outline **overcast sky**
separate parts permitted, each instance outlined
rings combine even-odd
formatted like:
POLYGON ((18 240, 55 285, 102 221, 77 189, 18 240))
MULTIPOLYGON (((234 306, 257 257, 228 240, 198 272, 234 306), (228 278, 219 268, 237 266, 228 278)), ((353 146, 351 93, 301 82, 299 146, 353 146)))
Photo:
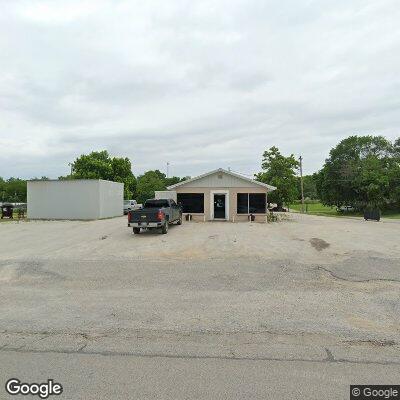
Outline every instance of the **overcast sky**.
POLYGON ((18 176, 26 178, 45 175, 53 178, 68 173, 68 163, 84 152, 106 149, 113 155, 130 157, 135 175, 149 169, 165 169, 169 160, 171 174, 192 176, 221 166, 250 175, 259 170, 263 150, 275 144, 286 154, 303 155, 305 172, 318 171, 332 146, 351 134, 382 134, 393 140, 400 135, 400 0, 279 0, 126 1, 120 0, 26 0, 0 0, 0 177, 18 176))

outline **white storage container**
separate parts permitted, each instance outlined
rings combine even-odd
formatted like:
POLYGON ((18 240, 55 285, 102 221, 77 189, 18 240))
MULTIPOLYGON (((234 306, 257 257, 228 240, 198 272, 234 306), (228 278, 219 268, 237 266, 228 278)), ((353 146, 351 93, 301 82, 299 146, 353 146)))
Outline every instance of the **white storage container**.
POLYGON ((27 181, 27 216, 31 219, 48 219, 89 220, 113 217, 123 215, 123 202, 124 184, 120 183, 103 180, 59 180, 37 181, 27 181))

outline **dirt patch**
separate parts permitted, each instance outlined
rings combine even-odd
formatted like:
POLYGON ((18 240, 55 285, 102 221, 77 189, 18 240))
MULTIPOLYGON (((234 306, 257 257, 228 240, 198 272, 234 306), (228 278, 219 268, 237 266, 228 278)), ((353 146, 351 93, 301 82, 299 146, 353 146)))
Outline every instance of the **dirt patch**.
POLYGON ((18 282, 29 283, 36 281, 37 282, 44 282, 48 283, 52 281, 54 282, 62 280, 66 280, 64 276, 58 273, 50 271, 46 269, 43 263, 34 261, 15 261, 17 262, 8 263, 0 262, 0 283, 18 282))
POLYGON ((372 332, 388 332, 392 333, 394 331, 398 329, 398 324, 390 322, 391 323, 381 323, 377 321, 352 315, 348 315, 345 319, 348 324, 353 328, 360 329, 372 332))
POLYGON ((317 251, 321 251, 329 247, 330 245, 329 243, 321 239, 317 238, 311 238, 309 242, 310 242, 311 246, 315 248, 317 251))

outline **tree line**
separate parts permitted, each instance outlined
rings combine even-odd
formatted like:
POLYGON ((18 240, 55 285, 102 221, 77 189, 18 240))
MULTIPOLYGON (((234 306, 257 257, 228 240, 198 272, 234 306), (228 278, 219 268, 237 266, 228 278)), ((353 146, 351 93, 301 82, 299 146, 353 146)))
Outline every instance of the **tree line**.
MULTIPOLYGON (((318 199, 326 206, 350 206, 361 210, 371 206, 383 209, 400 209, 400 138, 392 142, 381 136, 349 136, 331 150, 323 166, 318 172, 303 177, 304 196, 309 199, 318 199)), ((190 177, 168 177, 159 170, 150 170, 136 177, 132 174, 132 166, 129 158, 111 157, 107 151, 103 150, 80 156, 74 162, 70 163, 71 171, 68 175, 59 177, 60 180, 71 179, 104 179, 124 183, 124 199, 134 198, 140 203, 153 196, 155 191, 161 190, 190 177)), ((269 194, 269 201, 280 206, 292 204, 301 197, 298 159, 292 154, 288 156, 283 155, 277 147, 273 146, 265 151, 262 156, 261 171, 254 176, 256 180, 278 187, 269 194)), ((10 178, 6 180, 0 178, 0 201, 26 202, 26 181, 18 178, 10 178)))
MULTIPOLYGON (((391 209, 400 210, 400 138, 392 142, 382 136, 369 136, 351 136, 343 140, 331 150, 321 170, 313 174, 304 177, 304 196, 311 199, 317 199, 327 206, 335 206, 339 208, 343 206, 350 206, 358 210, 364 210, 368 208, 391 209)), ((275 203, 279 206, 288 205, 301 198, 300 181, 298 174, 299 162, 293 155, 283 156, 276 147, 272 147, 263 153, 262 167, 263 171, 255 175, 256 180, 274 185, 278 189, 269 195, 270 201, 275 203)))
MULTIPOLYGON (((132 172, 132 166, 129 158, 111 157, 107 151, 95 151, 89 154, 80 156, 73 162, 69 164, 71 168, 71 173, 65 176, 60 176, 58 180, 87 179, 101 179, 124 183, 124 199, 137 199, 138 202, 143 202, 149 198, 154 197, 154 192, 160 190, 166 190, 167 187, 188 178, 188 177, 181 178, 176 176, 168 177, 159 170, 150 170, 136 177, 132 172)), ((15 178, 10 178, 6 180, 0 177, 0 202, 26 202, 27 190, 26 180, 15 178)), ((48 177, 43 177, 38 180, 48 180, 48 177)))
POLYGON ((26 185, 26 181, 22 179, 12 177, 6 180, 0 177, 0 202, 26 202, 26 194, 27 190, 26 185))
POLYGON ((154 197, 154 192, 165 190, 169 186, 179 182, 186 178, 175 177, 168 177, 159 170, 150 170, 136 177, 133 175, 131 162, 129 158, 111 157, 107 151, 95 151, 87 155, 82 155, 70 164, 72 172, 68 175, 59 177, 59 179, 102 179, 124 183, 124 199, 136 199, 139 203, 143 203, 146 199, 154 197))

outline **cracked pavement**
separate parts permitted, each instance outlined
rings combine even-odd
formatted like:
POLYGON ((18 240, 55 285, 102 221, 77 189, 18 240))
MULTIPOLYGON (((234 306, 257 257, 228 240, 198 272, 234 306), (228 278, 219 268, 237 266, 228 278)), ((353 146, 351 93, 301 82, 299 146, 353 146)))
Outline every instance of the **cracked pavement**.
POLYGON ((137 398, 181 398, 167 380, 178 369, 183 397, 214 398, 238 398, 246 392, 246 398, 291 398, 300 392, 308 398, 342 398, 350 383, 397 383, 400 370, 400 251, 398 243, 399 222, 367 223, 361 220, 295 216, 293 220, 274 224, 187 223, 180 227, 173 227, 167 236, 148 233, 134 237, 122 218, 89 222, 53 222, 5 223, 0 225, 1 242, 4 246, 0 258, 0 379, 6 380, 15 371, 27 378, 45 380, 55 374, 71 388, 63 393, 63 398, 73 398, 79 392, 83 398, 107 398, 106 382, 119 381, 144 368, 148 374, 139 383, 133 381, 115 393, 115 398, 124 398, 133 391, 137 398), (214 396, 191 381, 200 373, 210 381, 215 380, 217 366, 234 375, 248 376, 240 386, 223 381, 215 382, 214 396), (335 392, 324 393, 322 383, 328 385, 333 376, 339 384, 335 392), (309 389, 314 376, 319 376, 321 387, 309 389), (165 391, 160 395, 154 380, 164 381, 165 391), (85 391, 84 386, 92 387, 96 381, 103 390, 85 391), (72 364, 81 375, 68 372, 65 366, 72 364), (114 376, 114 370, 120 370, 120 378, 114 376), (29 368, 33 362, 41 368, 29 368), (292 384, 284 377, 291 376, 292 384), (262 369, 254 371, 254 364, 262 369), (265 382, 271 383, 266 391, 265 382))

